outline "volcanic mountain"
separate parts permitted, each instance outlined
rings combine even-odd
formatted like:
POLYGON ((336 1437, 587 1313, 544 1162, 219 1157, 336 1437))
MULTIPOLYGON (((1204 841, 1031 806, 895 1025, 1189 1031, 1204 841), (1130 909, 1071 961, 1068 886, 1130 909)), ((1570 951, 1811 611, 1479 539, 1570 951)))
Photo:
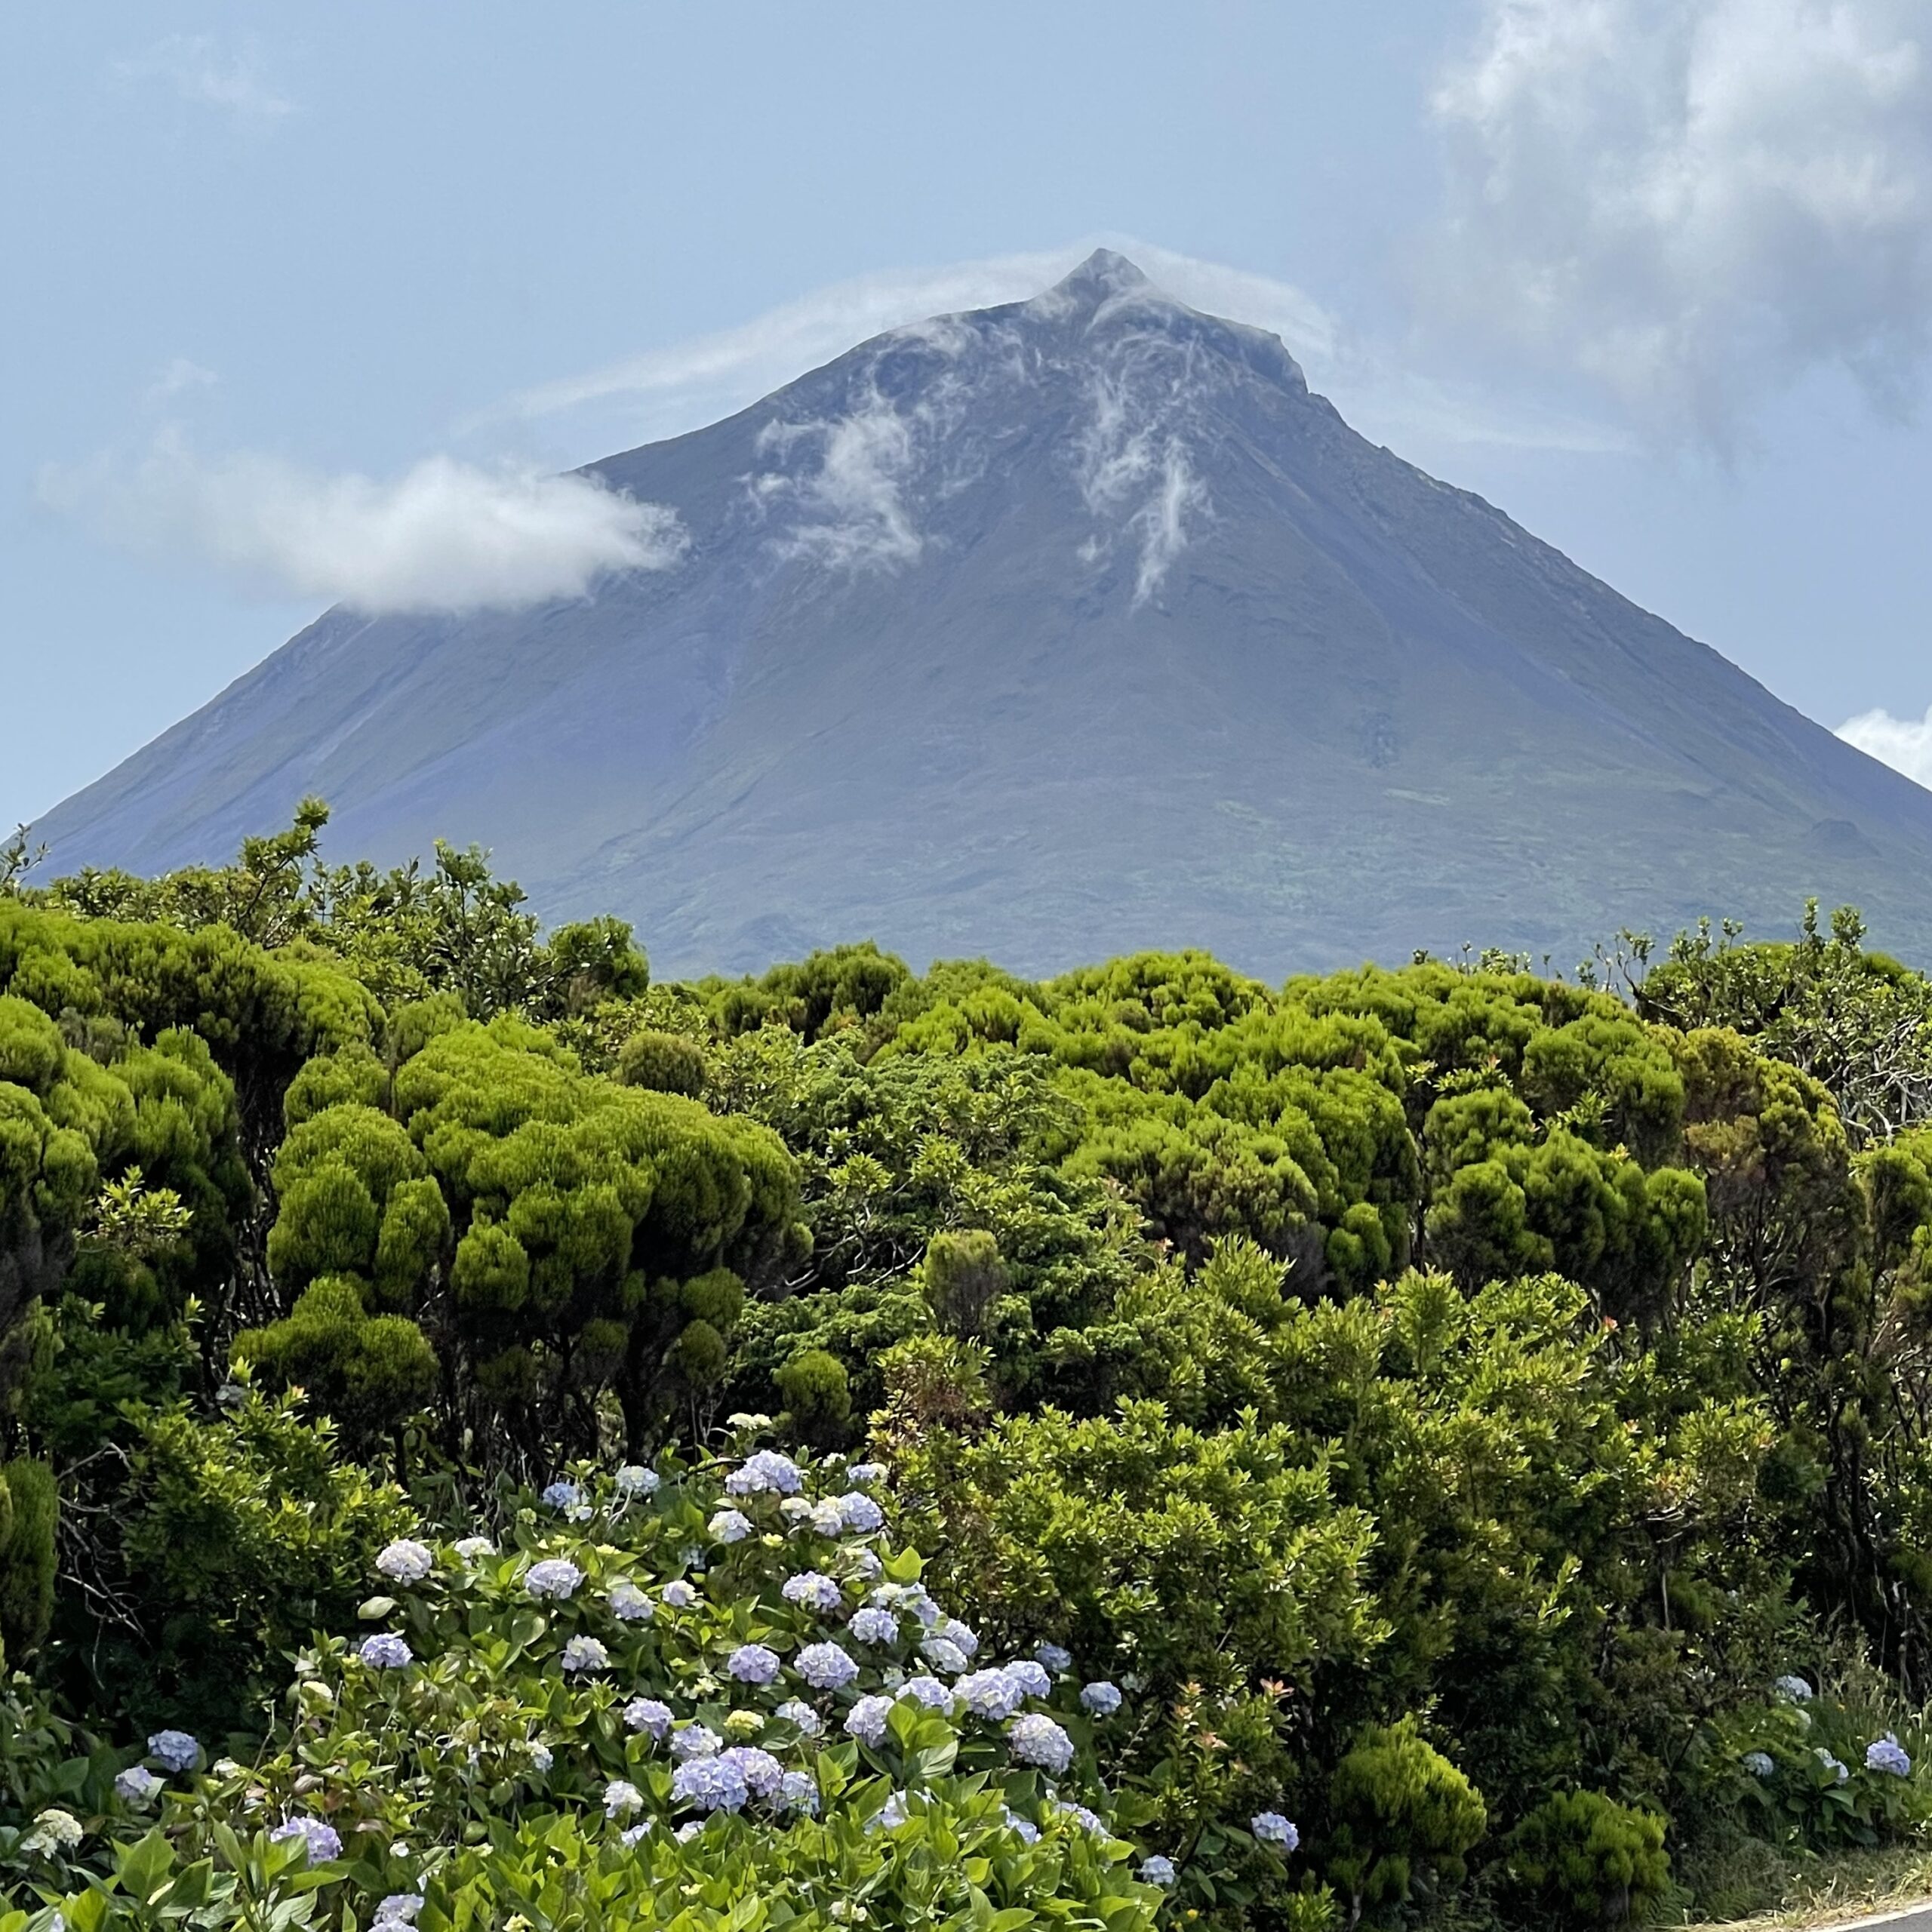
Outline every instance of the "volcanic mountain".
POLYGON ((817 945, 869 935, 915 960, 977 953, 1036 974, 1140 946, 1201 946, 1267 977, 1476 941, 1573 960, 1625 924, 1666 933, 1706 912, 1786 930, 1808 894, 1863 906, 1878 944, 1932 963, 1932 796, 1780 703, 1734 666, 1617 595, 1479 498, 1436 481, 1351 431, 1275 337, 1172 301, 1120 257, 1102 251, 1038 298, 892 331, 720 423, 591 466, 607 486, 675 512, 685 545, 674 568, 607 577, 588 598, 459 619, 328 613, 211 703, 45 817, 54 863, 155 869, 218 859, 317 792, 335 808, 330 849, 390 861, 442 837, 487 845, 549 921, 612 911, 633 919, 660 971, 755 969, 817 945))

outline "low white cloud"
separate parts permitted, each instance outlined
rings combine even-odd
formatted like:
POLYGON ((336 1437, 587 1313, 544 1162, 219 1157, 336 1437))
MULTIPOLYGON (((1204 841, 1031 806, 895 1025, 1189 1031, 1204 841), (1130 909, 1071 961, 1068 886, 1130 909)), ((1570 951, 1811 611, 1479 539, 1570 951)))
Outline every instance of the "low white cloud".
POLYGON ((218 380, 214 372, 184 356, 174 358, 146 392, 143 400, 151 409, 171 403, 186 392, 213 386, 218 380))
POLYGON ((874 390, 860 408, 835 420, 768 424, 758 439, 761 453, 788 457, 804 446, 817 450, 817 462, 795 475, 780 469, 761 473, 754 486, 762 502, 791 500, 800 515, 773 543, 781 555, 806 557, 842 569, 887 568, 916 560, 924 546, 903 488, 915 457, 915 426, 874 390))
POLYGON ((1657 429, 1730 444, 1767 394, 1820 366, 1846 370, 1884 408, 1909 394, 1932 331, 1932 51, 1925 0, 1487 0, 1472 51, 1443 78, 1434 103, 1447 143, 1448 202, 1434 259, 1436 294, 1487 333, 1588 375, 1657 429))
POLYGON ((132 465, 104 459, 88 466, 43 472, 39 494, 49 506, 76 514, 125 546, 161 555, 195 554, 251 585, 346 604, 369 613, 514 608, 584 594, 606 572, 663 569, 675 562, 686 541, 674 512, 616 494, 588 478, 479 467, 436 455, 392 481, 318 474, 269 457, 241 452, 205 459, 171 432, 132 465))
POLYGON ((1838 728, 1837 736, 1929 789, 1932 789, 1932 708, 1929 708, 1924 719, 1897 718, 1884 709, 1875 709, 1850 718, 1838 728))
POLYGON ((229 112, 241 120, 261 124, 278 122, 296 111, 295 103, 274 87, 263 71, 254 49, 226 49, 210 36, 177 35, 163 39, 143 54, 116 62, 115 72, 124 81, 158 81, 171 87, 182 99, 229 112))
MULTIPOLYGON (((1124 523, 1140 544, 1133 607, 1137 608, 1152 596, 1189 539, 1188 519, 1207 514, 1211 506, 1208 491, 1192 468, 1186 443, 1167 423, 1177 404, 1184 408, 1186 395, 1174 389, 1172 370, 1161 370, 1151 384, 1149 370, 1133 368, 1115 377, 1097 377, 1091 392, 1092 414, 1075 448, 1075 473, 1088 513, 1103 523, 1131 500, 1139 500, 1124 523)), ((1090 563, 1104 554, 1110 543, 1103 528, 1088 537, 1078 554, 1090 563)))

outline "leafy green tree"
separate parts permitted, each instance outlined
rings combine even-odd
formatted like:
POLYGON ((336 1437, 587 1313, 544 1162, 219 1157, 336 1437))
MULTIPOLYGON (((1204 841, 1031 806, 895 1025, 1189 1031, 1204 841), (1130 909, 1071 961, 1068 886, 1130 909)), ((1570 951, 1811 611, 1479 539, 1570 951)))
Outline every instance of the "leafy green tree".
POLYGON ((1423 1737, 1414 1718, 1407 1716, 1393 1725, 1372 1729, 1337 1763, 1329 1781, 1327 1869, 1331 1881, 1350 1903, 1350 1921, 1388 1922, 1415 1897, 1428 1901, 1439 1888, 1459 1886, 1466 1875, 1466 1856, 1484 1835, 1488 1819, 1481 1795, 1466 1776, 1423 1737))
POLYGON ((1538 1923, 1583 1932, 1645 1920, 1669 1887, 1669 1858, 1664 1849, 1665 1820, 1653 1813, 1627 1806, 1598 1792, 1578 1790, 1554 1793, 1521 1823, 1512 1835, 1508 1859, 1509 1875, 1530 1903, 1538 1923))

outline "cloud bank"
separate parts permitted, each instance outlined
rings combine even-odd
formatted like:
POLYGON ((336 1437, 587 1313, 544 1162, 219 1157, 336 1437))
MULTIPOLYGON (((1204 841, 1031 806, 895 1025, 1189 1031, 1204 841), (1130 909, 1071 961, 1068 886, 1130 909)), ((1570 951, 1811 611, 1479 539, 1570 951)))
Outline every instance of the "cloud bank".
POLYGON ((1472 51, 1441 81, 1433 106, 1447 142, 1448 207, 1435 261, 1436 291, 1484 330, 1588 374, 1657 426, 1728 445, 1764 396, 1820 365, 1847 370, 1883 408, 1896 408, 1912 389, 1932 327, 1932 45, 1925 0, 1489 0, 1472 51))
POLYGON ((225 110, 245 122, 271 125, 295 112, 295 103, 274 88, 266 78, 253 51, 226 51, 210 36, 177 35, 161 41, 144 54, 116 63, 115 72, 123 81, 158 81, 172 87, 182 99, 225 110))
POLYGON ((674 512, 616 494, 589 478, 478 467, 436 455, 392 481, 318 474, 266 456, 242 453, 202 459, 172 433, 131 468, 105 460, 82 469, 45 472, 39 493, 49 506, 81 515, 115 541, 149 552, 192 552, 246 583, 377 613, 503 609, 583 595, 605 572, 664 569, 676 561, 686 540, 674 512))
POLYGON ((1883 709, 1875 709, 1853 718, 1839 727, 1836 735, 1928 789, 1932 789, 1932 707, 1924 719, 1897 718, 1883 709))

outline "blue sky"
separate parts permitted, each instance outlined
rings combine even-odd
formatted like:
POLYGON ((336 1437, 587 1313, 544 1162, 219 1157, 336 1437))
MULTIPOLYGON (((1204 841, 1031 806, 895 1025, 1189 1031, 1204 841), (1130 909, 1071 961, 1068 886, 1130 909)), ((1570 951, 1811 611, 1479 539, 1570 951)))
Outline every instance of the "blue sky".
POLYGON ((549 474, 734 408, 883 325, 1028 291, 1106 238, 1186 300, 1275 328, 1358 427, 1509 513, 1832 726, 1866 713, 1860 740, 1931 783, 1932 438, 1922 408, 1932 288, 1932 5, 1912 0, 1413 0, 1401 6, 1219 4, 710 5, 204 6, 11 9, 0 29, 0 312, 11 368, 0 391, 0 821, 32 817, 198 704, 340 595, 379 608, 549 596, 648 552, 654 533, 549 474))

